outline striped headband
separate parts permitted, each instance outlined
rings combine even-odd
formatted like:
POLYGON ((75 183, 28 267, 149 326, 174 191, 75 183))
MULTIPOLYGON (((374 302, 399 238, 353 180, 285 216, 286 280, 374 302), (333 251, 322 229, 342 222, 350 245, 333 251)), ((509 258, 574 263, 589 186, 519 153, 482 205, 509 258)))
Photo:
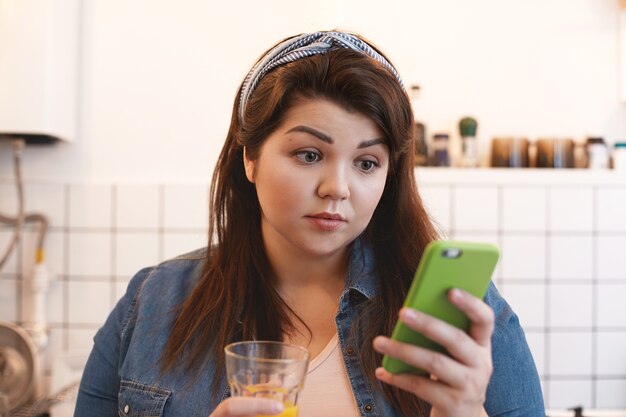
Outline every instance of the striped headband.
POLYGON ((262 78, 270 71, 279 66, 307 57, 319 54, 324 54, 331 50, 341 48, 349 49, 360 52, 376 60, 393 73, 403 89, 403 83, 397 71, 385 58, 364 41, 353 35, 344 32, 332 31, 321 31, 315 33, 299 35, 282 42, 272 49, 254 65, 243 81, 239 102, 239 122, 243 122, 244 111, 250 97, 262 78))

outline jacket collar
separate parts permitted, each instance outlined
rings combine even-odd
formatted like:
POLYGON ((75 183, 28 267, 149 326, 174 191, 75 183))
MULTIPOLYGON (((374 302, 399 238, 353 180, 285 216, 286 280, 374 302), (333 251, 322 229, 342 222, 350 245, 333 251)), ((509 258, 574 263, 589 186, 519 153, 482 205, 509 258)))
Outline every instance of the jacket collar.
POLYGON ((368 299, 375 297, 377 293, 377 285, 375 275, 374 255, 371 246, 366 243, 363 237, 359 237, 353 244, 350 256, 348 275, 346 282, 346 288, 344 291, 344 295, 348 292, 356 292, 368 299))
MULTIPOLYGON (((377 295, 377 285, 375 277, 374 264, 374 257, 373 250, 370 245, 366 243, 362 236, 355 240, 352 246, 350 256, 348 274, 346 281, 345 288, 342 294, 340 304, 344 306, 344 301, 348 300, 350 294, 355 294, 358 298, 370 300, 377 295)), ((242 323, 240 310, 237 321, 240 325, 242 323)))

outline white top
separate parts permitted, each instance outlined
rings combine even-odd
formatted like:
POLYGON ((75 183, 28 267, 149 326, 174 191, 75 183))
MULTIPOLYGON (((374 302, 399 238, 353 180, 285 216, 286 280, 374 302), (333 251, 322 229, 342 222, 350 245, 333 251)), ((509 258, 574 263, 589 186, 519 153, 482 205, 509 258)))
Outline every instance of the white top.
POLYGON ((298 417, 359 417, 358 409, 339 347, 338 337, 336 333, 319 355, 311 360, 303 388, 298 398, 298 417))

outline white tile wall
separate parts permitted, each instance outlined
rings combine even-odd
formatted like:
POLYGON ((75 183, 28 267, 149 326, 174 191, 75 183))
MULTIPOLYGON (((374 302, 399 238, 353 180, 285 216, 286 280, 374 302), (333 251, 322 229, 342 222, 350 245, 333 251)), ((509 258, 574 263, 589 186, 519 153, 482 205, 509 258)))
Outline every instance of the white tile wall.
POLYGON ((47 304, 47 321, 52 324, 59 325, 66 321, 64 315, 66 305, 65 295, 68 284, 68 282, 60 279, 62 277, 56 276, 52 276, 53 281, 49 285, 47 304))
POLYGON ((55 227, 66 226, 66 220, 65 212, 66 204, 66 186, 61 184, 31 184, 24 191, 25 206, 28 207, 28 212, 36 212, 45 214, 49 221, 50 226, 55 227))
POLYGON ((164 227, 167 229, 206 229, 208 226, 208 187, 205 185, 166 185, 164 188, 164 227))
POLYGON ((468 186, 466 187, 455 187, 452 192, 453 198, 453 228, 460 231, 497 231, 499 224, 498 195, 498 189, 494 187, 480 186, 468 186))
POLYGON ((593 189, 588 186, 569 186, 565 187, 554 187, 549 190, 549 216, 548 227, 554 231, 591 231, 593 227, 593 189))
POLYGON ((626 248, 626 234, 615 236, 606 236, 600 235, 597 239, 597 257, 598 279, 603 280, 626 280, 626 258, 624 249, 626 248))
POLYGON ((17 314, 16 301, 18 298, 17 288, 18 282, 15 278, 5 278, 0 280, 0 320, 7 321, 17 321, 17 314))
MULTIPOLYGON (((581 404, 587 407, 626 407, 626 214, 626 186, 571 186, 527 184, 504 185, 443 183, 423 183, 420 188, 427 209, 450 238, 496 243, 501 249, 502 256, 493 278, 502 293, 519 316, 541 377, 548 408, 558 408, 581 404)), ((208 184, 63 184, 33 183, 25 187, 28 211, 41 211, 51 218, 46 248, 49 269, 54 278, 49 292, 48 319, 51 328, 50 359, 63 352, 91 349, 91 339, 117 300, 124 294, 128 281, 140 268, 206 245, 208 184)), ((26 298, 22 290, 22 281, 32 268, 34 233, 27 227, 21 246, 0 273, 0 320, 21 322, 26 298)), ((0 211, 11 213, 16 209, 13 185, 0 184, 0 211)), ((6 246, 13 230, 0 227, 0 252, 6 246)))
POLYGON ((70 186, 69 195, 69 209, 68 220, 69 226, 79 228, 102 228, 109 229, 112 224, 112 191, 113 189, 111 185, 74 184, 70 186))
POLYGON ((419 188, 420 195, 425 205, 428 212, 431 216, 440 233, 444 235, 450 234, 451 226, 451 208, 450 187, 448 186, 424 185, 419 188))
POLYGON ((208 237, 207 232, 197 232, 195 233, 169 233, 164 236, 164 259, 168 259, 187 252, 206 246, 208 237))
POLYGON ((49 330, 48 337, 48 347, 45 352, 45 363, 53 363, 57 355, 64 350, 65 343, 64 339, 66 331, 58 327, 54 327, 49 330))
POLYGON ((107 316, 113 306, 111 300, 112 299, 111 286, 108 282, 88 282, 70 281, 68 286, 69 290, 69 317, 70 322, 78 324, 88 324, 97 325, 103 323, 107 316))
POLYGON ((156 264, 159 259, 159 248, 161 237, 158 233, 132 233, 118 232, 115 237, 116 241, 115 248, 115 268, 114 275, 119 276, 132 276, 143 267, 156 264))
POLYGON ((544 236, 540 235, 522 235, 506 234, 502 236, 501 248, 501 259, 500 261, 503 279, 523 279, 527 280, 538 279, 544 279, 546 276, 546 240, 544 236))
POLYGON ((4 197, 0 199, 0 210, 4 213, 11 215, 17 213, 17 208, 18 204, 16 187, 13 183, 9 184, 3 182, 0 186, 0 196, 4 197))
POLYGON ((576 284, 560 284, 555 284, 550 287, 549 304, 549 324, 551 327, 564 328, 590 328, 592 324, 592 284, 586 284, 582 285, 576 284))
POLYGON ((592 335, 587 332, 564 332, 554 331, 549 334, 548 370, 550 375, 555 375, 560 377, 567 376, 574 376, 590 378, 592 369, 592 335))
POLYGON ((592 395, 593 385, 591 380, 588 379, 584 380, 553 380, 548 382, 549 388, 549 394, 547 400, 551 408, 570 408, 573 406, 581 406, 586 409, 591 408, 592 402, 592 395))
POLYGON ((598 287, 597 309, 598 319, 597 326, 604 327, 626 327, 626 284, 606 284, 598 287))
POLYGON ((526 336, 527 342, 532 353, 535 364, 540 377, 542 378, 546 375, 545 356, 545 350, 546 336, 544 332, 527 331, 526 336))
POLYGON ((107 232, 71 232, 68 234, 69 244, 69 254, 70 252, 68 274, 75 276, 97 276, 101 277, 110 276, 112 272, 111 255, 111 234, 107 232))
POLYGON ((598 212, 597 219, 597 228, 601 231, 614 232, 618 231, 622 232, 626 232, 626 189, 622 188, 605 188, 598 190, 597 201, 597 208, 598 212))
POLYGON ((68 351, 73 351, 77 352, 88 351, 93 345, 92 341, 93 337, 97 331, 96 327, 92 328, 69 329, 68 333, 68 351))
POLYGON ((512 187, 502 189, 502 230, 514 232, 518 231, 535 231, 540 232, 546 230, 547 214, 547 206, 546 187, 512 187))
POLYGON ((599 332, 597 339, 597 347, 598 351, 597 360, 597 371, 599 375, 618 376, 623 376, 626 365, 626 334, 615 332, 599 332))
POLYGON ((622 409, 626 408, 626 381, 622 379, 618 380, 603 380, 597 381, 597 408, 622 409))
POLYGON ((116 227, 120 229, 140 229, 142 228, 154 230, 158 228, 161 209, 160 200, 161 194, 159 185, 121 185, 116 187, 116 203, 115 210, 116 227))
POLYGON ((581 280, 591 280, 593 276, 593 265, 592 261, 593 245, 593 240, 591 235, 585 236, 551 236, 549 239, 550 261, 549 270, 549 278, 556 280, 570 280, 574 279, 581 280))
POLYGON ((522 283, 518 284, 514 283, 504 282, 499 289, 513 309, 518 314, 521 324, 525 327, 541 327, 545 326, 546 320, 546 284, 530 284, 522 283))
POLYGON ((119 300, 126 292, 129 280, 124 280, 126 281, 117 282, 113 285, 115 285, 114 291, 115 289, 115 296, 116 300, 119 300))
MULTIPOLYGON (((55 278, 63 274, 65 270, 65 259, 67 234, 60 228, 53 228, 46 233, 45 244, 45 259, 50 275, 55 278)), ((30 270, 32 264, 27 267, 24 265, 24 270, 30 270)), ((36 239, 33 235, 31 239, 36 239)))

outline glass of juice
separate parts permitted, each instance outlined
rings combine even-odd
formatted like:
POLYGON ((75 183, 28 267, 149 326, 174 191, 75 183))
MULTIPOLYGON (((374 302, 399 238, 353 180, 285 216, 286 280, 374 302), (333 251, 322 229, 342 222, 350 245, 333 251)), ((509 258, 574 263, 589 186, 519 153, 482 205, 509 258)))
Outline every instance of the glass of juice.
POLYGON ((243 396, 268 398, 280 401, 284 404, 284 411, 276 416, 283 417, 297 417, 297 400, 299 392, 303 386, 309 360, 309 351, 304 347, 280 342, 268 341, 244 341, 230 344, 225 347, 225 356, 227 376, 232 396, 243 396))

